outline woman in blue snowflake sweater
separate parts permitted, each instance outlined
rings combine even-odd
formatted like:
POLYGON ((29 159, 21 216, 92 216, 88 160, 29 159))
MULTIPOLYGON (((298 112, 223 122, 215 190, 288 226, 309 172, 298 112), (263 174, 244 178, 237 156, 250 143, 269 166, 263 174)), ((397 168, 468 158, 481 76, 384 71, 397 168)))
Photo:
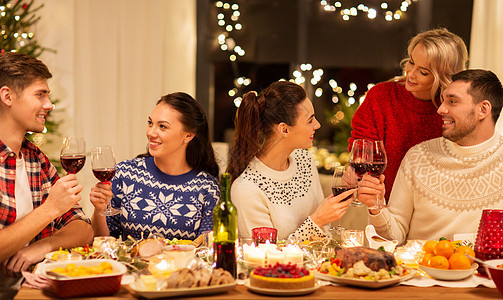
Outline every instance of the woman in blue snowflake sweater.
POLYGON ((116 173, 110 185, 98 183, 91 190, 90 199, 95 208, 92 223, 95 236, 121 236, 124 241, 130 234, 133 238, 140 239, 142 231, 145 236, 151 233, 159 234, 169 239, 177 238, 193 240, 205 230, 212 230, 212 216, 213 209, 220 196, 220 188, 216 178, 219 171, 209 137, 208 124, 203 110, 196 100, 186 93, 172 93, 161 98, 149 117, 146 133, 148 140, 147 153, 118 164, 116 173), (100 214, 107 207, 106 196, 111 197, 112 206, 121 210, 121 214, 105 217, 100 214))

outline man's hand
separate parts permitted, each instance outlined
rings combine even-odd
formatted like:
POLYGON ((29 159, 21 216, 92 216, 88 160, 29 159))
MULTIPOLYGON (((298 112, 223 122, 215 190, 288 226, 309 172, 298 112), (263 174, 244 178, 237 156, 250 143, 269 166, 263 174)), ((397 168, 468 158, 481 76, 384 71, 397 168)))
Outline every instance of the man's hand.
POLYGON ((42 243, 34 243, 21 249, 11 257, 3 262, 2 262, 1 266, 3 273, 10 277, 15 277, 20 275, 21 271, 25 271, 32 265, 42 261, 46 253, 50 252, 51 248, 47 248, 47 245, 42 243))
POLYGON ((79 194, 83 188, 78 182, 76 177, 74 174, 70 174, 60 178, 52 187, 50 191, 49 195, 43 205, 51 208, 55 213, 54 218, 58 217, 69 210, 81 200, 81 196, 79 194))
MULTIPOLYGON (((385 176, 380 174, 380 178, 376 178, 367 174, 366 174, 358 184, 358 190, 357 194, 358 196, 358 200, 364 204, 369 207, 375 206, 377 199, 377 195, 380 195, 384 200, 385 188, 384 182, 385 176)), ((377 214, 381 210, 374 210, 374 209, 370 211, 373 214, 377 214)))

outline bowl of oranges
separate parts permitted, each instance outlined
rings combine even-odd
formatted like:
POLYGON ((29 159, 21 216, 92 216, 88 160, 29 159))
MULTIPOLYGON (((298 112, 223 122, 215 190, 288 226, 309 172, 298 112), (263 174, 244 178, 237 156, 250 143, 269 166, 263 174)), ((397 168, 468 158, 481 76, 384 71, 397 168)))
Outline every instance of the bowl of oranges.
POLYGON ((423 255, 421 260, 419 263, 419 267, 431 277, 440 280, 459 280, 464 279, 472 275, 479 266, 475 263, 464 254, 467 254, 474 257, 475 254, 472 248, 468 246, 460 245, 459 241, 452 242, 446 239, 442 239, 438 241, 427 241, 423 247, 423 255))

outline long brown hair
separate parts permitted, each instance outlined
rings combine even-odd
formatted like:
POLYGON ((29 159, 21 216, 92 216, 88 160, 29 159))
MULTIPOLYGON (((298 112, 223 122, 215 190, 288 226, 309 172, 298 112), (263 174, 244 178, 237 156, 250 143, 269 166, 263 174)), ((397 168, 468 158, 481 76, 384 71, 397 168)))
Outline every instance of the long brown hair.
POLYGON ((236 113, 235 122, 235 131, 233 139, 227 171, 231 176, 233 182, 245 169, 253 157, 257 155, 262 148, 266 145, 273 132, 273 126, 280 123, 284 123, 290 126, 294 126, 297 118, 297 105, 307 98, 305 90, 300 86, 294 83, 286 81, 279 81, 273 83, 259 94, 255 92, 249 92, 244 95, 241 103, 236 113))
MULTIPOLYGON (((184 131, 196 133, 194 137, 188 144, 186 151, 186 159, 189 166, 194 169, 198 170, 205 171, 217 178, 219 174, 219 169, 212 146, 209 135, 209 128, 205 113, 199 103, 188 94, 182 92, 178 92, 163 96, 157 101, 156 105, 163 103, 168 105, 181 114, 180 122, 184 125, 184 131)), ((136 156, 143 157, 150 156, 147 146, 147 153, 136 156)))

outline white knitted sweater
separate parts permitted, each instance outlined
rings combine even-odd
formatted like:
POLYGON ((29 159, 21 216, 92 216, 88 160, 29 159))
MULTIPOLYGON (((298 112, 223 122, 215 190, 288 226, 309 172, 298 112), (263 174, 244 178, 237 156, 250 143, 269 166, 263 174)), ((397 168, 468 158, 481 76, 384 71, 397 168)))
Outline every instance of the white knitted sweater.
POLYGON ((309 217, 316 209, 324 197, 316 168, 312 157, 307 150, 298 149, 289 154, 290 165, 286 171, 277 171, 268 167, 255 157, 244 171, 233 183, 231 187, 231 199, 238 212, 238 229, 240 237, 250 237, 252 227, 275 227, 278 231, 278 239, 308 240, 312 235, 325 236, 324 231, 315 224, 309 217))
POLYGON ((464 233, 477 233, 478 227, 483 209, 503 209, 503 137, 496 133, 492 138, 478 145, 463 147, 442 137, 423 142, 410 149, 402 161, 390 196, 389 207, 384 209, 378 215, 369 215, 369 222, 375 226, 378 233, 387 238, 397 240, 402 243, 409 239, 416 239, 433 240, 441 237, 452 238, 453 234, 464 233))

